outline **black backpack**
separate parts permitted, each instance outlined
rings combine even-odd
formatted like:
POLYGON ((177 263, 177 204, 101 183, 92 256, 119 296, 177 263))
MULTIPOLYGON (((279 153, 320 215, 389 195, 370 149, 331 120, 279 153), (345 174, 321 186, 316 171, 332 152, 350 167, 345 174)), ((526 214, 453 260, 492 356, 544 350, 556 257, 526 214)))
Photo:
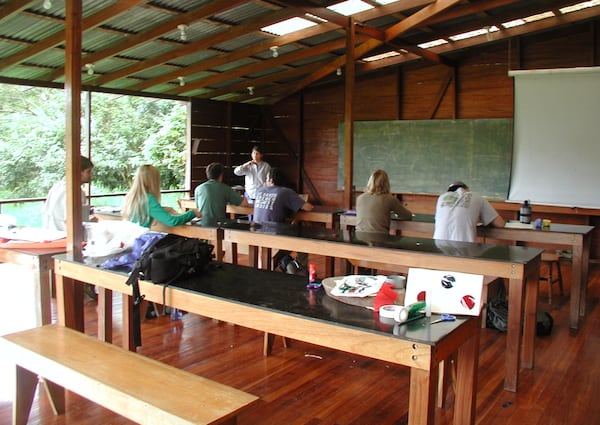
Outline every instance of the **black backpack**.
POLYGON ((214 246, 202 240, 184 237, 173 234, 169 234, 149 245, 136 262, 126 283, 132 287, 134 339, 135 346, 141 346, 140 311, 140 305, 144 298, 139 289, 139 279, 149 280, 155 283, 167 286, 177 280, 200 274, 207 270, 213 259, 213 252, 214 246))
MULTIPOLYGON (((508 314, 508 302, 504 299, 496 298, 489 302, 487 309, 487 327, 496 329, 502 332, 507 332, 508 314)), ((538 311, 536 315, 536 336, 547 336, 551 334, 553 327, 553 317, 547 312, 538 311)))
POLYGON ((487 306, 487 327, 490 328, 496 329, 502 332, 507 332, 508 316, 508 303, 505 299, 501 297, 497 297, 490 301, 487 306))

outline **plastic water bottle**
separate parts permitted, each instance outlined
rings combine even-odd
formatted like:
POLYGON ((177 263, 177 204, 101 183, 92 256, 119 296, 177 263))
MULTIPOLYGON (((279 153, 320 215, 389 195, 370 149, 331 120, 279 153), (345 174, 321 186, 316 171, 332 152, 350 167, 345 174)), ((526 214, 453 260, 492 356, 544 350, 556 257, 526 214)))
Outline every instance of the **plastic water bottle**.
POLYGON ((530 224, 531 222, 531 207, 528 200, 525 200, 523 205, 520 208, 519 214, 519 218, 520 222, 526 224, 530 224))

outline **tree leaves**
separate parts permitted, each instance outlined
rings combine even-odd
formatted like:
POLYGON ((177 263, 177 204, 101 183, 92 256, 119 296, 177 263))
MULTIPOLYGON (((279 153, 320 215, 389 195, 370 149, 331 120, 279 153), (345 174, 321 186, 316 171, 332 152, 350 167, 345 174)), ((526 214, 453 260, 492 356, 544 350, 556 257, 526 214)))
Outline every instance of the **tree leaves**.
MULTIPOLYGON (((128 191, 133 175, 139 165, 150 163, 160 168, 163 189, 175 189, 184 187, 186 154, 185 150, 186 106, 184 102, 100 93, 91 93, 91 158, 95 165, 92 186, 92 194, 128 191)), ((65 99, 63 90, 0 84, 0 198, 45 197, 52 184, 64 176, 65 162, 65 99)), ((82 117, 82 145, 85 144, 86 124, 82 117)))

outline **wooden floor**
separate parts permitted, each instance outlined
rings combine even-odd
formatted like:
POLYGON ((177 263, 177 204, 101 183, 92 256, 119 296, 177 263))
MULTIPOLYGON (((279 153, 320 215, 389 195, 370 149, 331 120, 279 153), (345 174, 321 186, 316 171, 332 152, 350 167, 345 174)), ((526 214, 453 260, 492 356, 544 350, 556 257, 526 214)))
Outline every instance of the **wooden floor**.
MULTIPOLYGON (((327 424, 368 425, 407 424, 409 369, 300 342, 294 341, 285 349, 278 338, 272 357, 262 357, 262 333, 189 314, 180 321, 172 321, 166 316, 143 323, 144 345, 138 351, 144 355, 260 396, 260 402, 252 409, 240 416, 238 424, 327 424)), ((568 297, 561 297, 555 284, 552 307, 547 304, 547 284, 543 282, 540 291, 540 309, 551 312, 555 322, 553 333, 548 337, 538 337, 536 341, 536 368, 521 372, 519 394, 503 391, 505 335, 490 329, 482 329, 477 401, 477 423, 489 425, 504 424, 535 425, 570 424, 579 425, 600 423, 600 265, 592 265, 587 304, 588 315, 577 332, 568 329, 568 297)), ((29 424, 126 424, 130 422, 72 393, 67 394, 68 414, 55 417, 44 392, 38 390, 29 424)), ((86 333, 96 334, 96 303, 90 300, 86 305, 86 333)), ((451 393, 446 410, 438 409, 436 414, 437 424, 452 424, 453 398, 451 393)), ((10 424, 12 401, 2 400, 0 404, 0 424, 10 424)), ((567 264, 563 269, 566 280, 565 291, 570 291, 570 268, 567 264)), ((139 385, 158 385, 139 376, 139 385)), ((120 306, 115 306, 115 319, 119 324, 120 306)), ((120 329, 115 327, 116 340, 120 343, 120 329)), ((178 388, 165 388, 164 391, 178 391, 178 388)), ((195 397, 191 393, 181 397, 195 397)))

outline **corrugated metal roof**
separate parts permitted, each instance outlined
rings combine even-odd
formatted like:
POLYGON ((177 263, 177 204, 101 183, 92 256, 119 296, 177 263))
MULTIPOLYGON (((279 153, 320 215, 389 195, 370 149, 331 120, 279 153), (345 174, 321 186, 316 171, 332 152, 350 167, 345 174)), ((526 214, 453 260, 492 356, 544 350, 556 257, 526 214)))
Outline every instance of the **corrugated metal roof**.
POLYGON ((137 59, 141 61, 155 57, 167 52, 173 51, 178 46, 172 43, 163 42, 159 40, 152 40, 148 42, 131 48, 124 51, 120 53, 120 56, 137 59))
POLYGON ((31 42, 35 42, 40 41, 54 34, 64 30, 64 26, 61 22, 42 19, 37 19, 33 17, 25 15, 18 15, 13 19, 6 21, 2 21, 2 25, 0 25, 0 36, 9 38, 15 40, 21 40, 31 42))
POLYGON ((119 33, 98 29, 92 29, 87 31, 83 34, 82 45, 83 50, 87 52, 95 52, 126 39, 126 35, 119 33))
MULTIPOLYGON (((274 10, 263 6, 259 1, 258 3, 252 2, 245 2, 240 5, 223 12, 216 14, 212 17, 215 21, 232 24, 240 24, 258 17, 263 16, 274 10)), ((279 7, 275 7, 275 9, 279 9, 279 7)))
POLYGON ((212 50, 204 50, 202 51, 198 51, 188 55, 171 60, 168 62, 170 63, 187 67, 188 66, 205 61, 205 60, 219 56, 219 52, 212 50))
MULTIPOLYGON (((113 0, 83 0, 84 31, 82 37, 82 78, 85 84, 105 88, 134 90, 146 94, 169 94, 224 99, 247 102, 274 102, 300 88, 293 84, 280 84, 305 80, 318 68, 320 78, 338 79, 335 72, 345 52, 345 37, 348 18, 322 8, 326 0, 303 0, 293 8, 281 0, 237 1, 233 0, 142 0, 136 4, 113 0), (260 26, 281 21, 286 16, 304 17, 307 11, 327 22, 289 35, 279 36, 260 32, 260 26), (253 99, 243 92, 249 86, 261 87, 253 99), (85 64, 94 61, 94 76, 87 75, 85 64), (98 19, 107 9, 114 12, 109 18, 98 19), (178 25, 187 24, 184 41, 178 25), (178 76, 184 77, 185 85, 180 87, 178 76), (276 59, 270 46, 278 46, 276 59)), ((486 1, 459 1, 445 9, 441 3, 434 14, 426 8, 430 0, 398 1, 354 15, 357 41, 377 40, 366 56, 412 46, 412 54, 369 64, 368 71, 362 67, 362 58, 357 59, 357 75, 385 66, 400 66, 419 55, 419 44, 550 10, 557 12, 562 6, 574 4, 574 0, 519 0, 511 3, 486 1), (394 25, 417 12, 402 31, 391 32, 394 25)), ((41 0, 29 2, 19 8, 20 2, 0 0, 0 82, 15 79, 31 84, 60 83, 64 78, 65 0, 53 0, 50 9, 44 9, 41 0), (53 43, 45 44, 46 39, 54 39, 53 43)), ((490 40, 483 36, 475 37, 441 47, 430 48, 421 60, 434 61, 452 66, 453 50, 460 50, 532 32, 585 20, 599 20, 600 6, 594 6, 567 15, 554 17, 515 29, 505 28, 490 40)))
POLYGON ((106 22, 103 26, 128 33, 136 34, 148 29, 148 23, 151 22, 155 25, 165 22, 174 16, 170 13, 166 13, 153 8, 136 7, 121 14, 106 22))
POLYGON ((256 32, 253 32, 242 36, 227 40, 221 43, 215 44, 214 47, 219 50, 230 52, 231 51, 235 51, 272 38, 268 34, 256 32))

